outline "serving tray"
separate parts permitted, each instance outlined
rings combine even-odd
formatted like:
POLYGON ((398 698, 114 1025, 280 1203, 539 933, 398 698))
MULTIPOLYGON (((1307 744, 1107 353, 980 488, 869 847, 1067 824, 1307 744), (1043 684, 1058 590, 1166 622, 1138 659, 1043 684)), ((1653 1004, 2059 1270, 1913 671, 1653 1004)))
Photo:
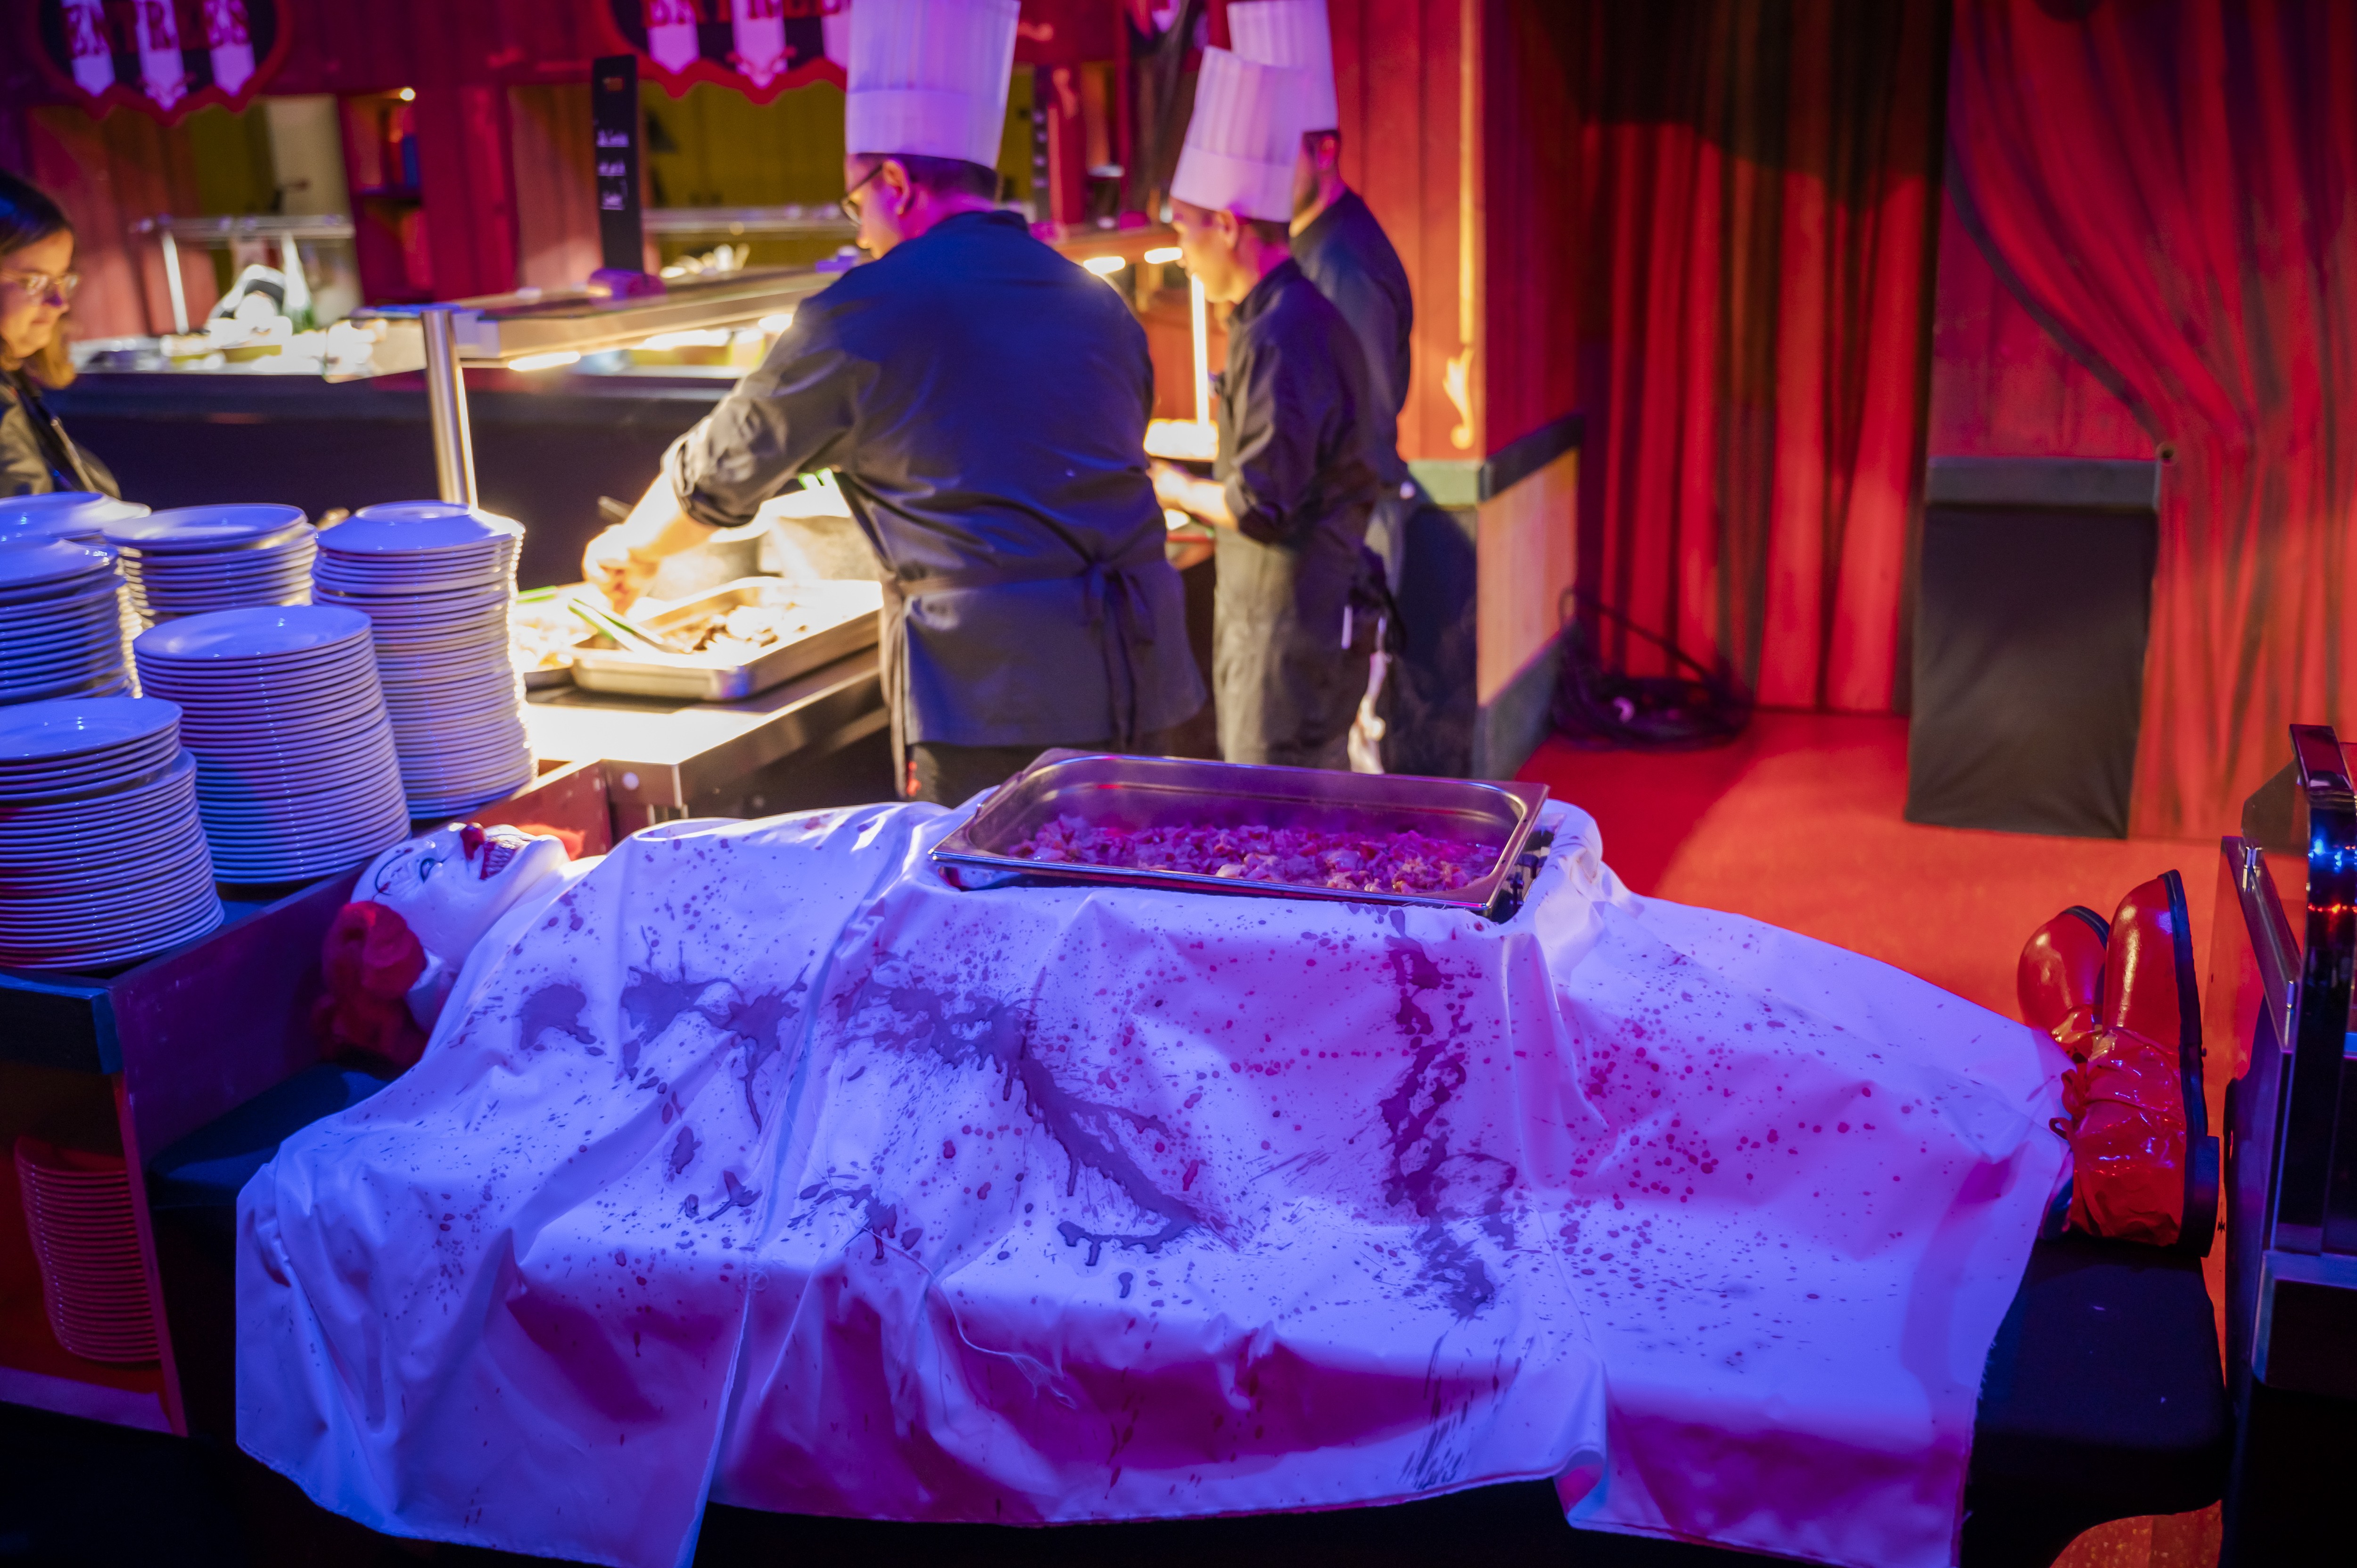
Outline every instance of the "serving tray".
POLYGON ((994 793, 974 816, 934 847, 931 857, 960 887, 977 888, 1016 881, 1077 882, 1250 896, 1459 908, 1504 919, 1512 913, 1536 862, 1532 839, 1545 785, 1355 773, 1057 749, 1046 752, 994 793), (1482 876, 1449 892, 1369 892, 1159 870, 1039 862, 1010 853, 1044 825, 1063 815, 1132 830, 1178 823, 1233 827, 1250 824, 1387 834, 1411 829, 1437 837, 1501 846, 1482 876))
POLYGON ((810 608, 813 627, 808 635, 768 648, 748 662, 735 663, 716 653, 662 653, 620 648, 602 637, 576 646, 571 658, 573 683, 587 690, 700 701, 732 701, 752 696, 877 644, 881 585, 868 582, 789 583, 774 577, 739 578, 637 620, 650 630, 661 632, 682 627, 702 613, 741 606, 791 603, 810 608))

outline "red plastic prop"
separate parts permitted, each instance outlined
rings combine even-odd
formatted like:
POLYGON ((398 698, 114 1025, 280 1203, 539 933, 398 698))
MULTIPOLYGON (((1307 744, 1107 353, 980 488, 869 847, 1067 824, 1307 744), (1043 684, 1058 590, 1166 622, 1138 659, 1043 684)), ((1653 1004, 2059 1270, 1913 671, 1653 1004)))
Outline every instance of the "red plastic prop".
POLYGON ((339 911, 323 941, 321 958, 326 991, 314 1005, 313 1026, 329 1054, 351 1048, 382 1057, 405 1069, 421 1056, 426 1038, 409 1012, 405 994, 425 968, 424 949, 401 916, 389 907, 372 902, 354 902, 339 911))
POLYGON ((2112 921, 2095 1047, 2072 1074, 2076 1121, 2071 1225, 2081 1231, 2167 1246, 2179 1240, 2187 1189, 2188 1095, 2200 1093, 2198 1077, 2189 1085, 2185 1069, 2187 1019, 2199 1014, 2187 1004, 2196 979, 2179 961, 2190 950, 2177 928, 2185 918, 2183 898, 2166 875, 2136 887, 2123 900, 2112 921))

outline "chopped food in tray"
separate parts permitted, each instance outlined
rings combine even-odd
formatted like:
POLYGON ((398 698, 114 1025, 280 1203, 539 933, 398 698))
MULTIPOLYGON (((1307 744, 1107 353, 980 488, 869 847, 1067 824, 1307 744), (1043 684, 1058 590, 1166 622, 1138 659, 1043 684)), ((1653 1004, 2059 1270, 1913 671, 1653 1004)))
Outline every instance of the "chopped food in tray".
POLYGON ((769 649, 812 634, 814 618, 807 607, 791 602, 743 605, 701 612, 678 624, 662 628, 656 634, 664 644, 679 653, 715 655, 730 663, 744 663, 769 649))
POLYGON ((1251 825, 1230 827, 1181 823, 1134 830, 1092 823, 1065 813, 1006 853, 1039 863, 1171 872, 1365 892, 1432 893, 1459 889, 1487 875, 1497 862, 1499 847, 1435 837, 1411 829, 1390 832, 1354 832, 1251 825))
POLYGON ((566 669, 574 650, 590 634, 580 619, 570 611, 567 601, 576 589, 540 590, 519 597, 510 613, 511 660, 516 670, 526 672, 566 669))

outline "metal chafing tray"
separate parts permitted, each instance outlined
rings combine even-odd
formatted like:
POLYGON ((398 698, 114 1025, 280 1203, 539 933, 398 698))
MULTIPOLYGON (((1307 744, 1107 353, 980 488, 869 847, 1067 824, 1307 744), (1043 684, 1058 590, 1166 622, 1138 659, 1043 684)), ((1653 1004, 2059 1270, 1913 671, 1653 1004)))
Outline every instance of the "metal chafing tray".
POLYGON ((770 647, 746 664, 730 663, 717 654, 662 653, 621 648, 603 637, 576 647, 572 657, 572 682, 585 690, 712 702, 740 701, 877 644, 881 591, 878 584, 865 582, 789 583, 778 578, 740 578, 638 620, 647 629, 659 633, 683 626, 702 613, 740 606, 769 604, 803 606, 812 611, 812 628, 808 635, 770 647))
POLYGON ((1532 838, 1546 789, 1544 785, 1351 773, 1056 749, 1049 751, 993 794, 976 814, 936 846, 931 858, 961 886, 974 888, 1028 878, 1348 902, 1453 908, 1501 918, 1511 915, 1536 863, 1532 838), (1379 893, 1243 880, 1188 873, 1036 862, 1008 853, 1051 820, 1067 813, 1091 822, 1138 829, 1173 822, 1394 832, 1405 830, 1501 846, 1488 873, 1462 888, 1444 893, 1379 893))

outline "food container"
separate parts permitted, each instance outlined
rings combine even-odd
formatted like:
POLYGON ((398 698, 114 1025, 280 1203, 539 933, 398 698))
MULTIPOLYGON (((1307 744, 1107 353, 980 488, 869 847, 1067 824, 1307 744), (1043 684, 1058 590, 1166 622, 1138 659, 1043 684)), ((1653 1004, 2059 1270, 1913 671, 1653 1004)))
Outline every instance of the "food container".
POLYGON ((576 648, 591 635, 588 627, 569 610, 568 602, 575 596, 595 593, 583 584, 519 592, 515 596, 510 614, 511 656, 527 692, 571 684, 571 660, 576 648))
POLYGON ((661 653, 625 649, 602 637, 590 639, 574 650, 571 671, 575 684, 587 690, 698 701, 731 701, 749 697, 877 644, 881 586, 872 582, 787 583, 776 578, 738 579, 651 615, 633 616, 634 623, 657 635, 682 629, 710 612, 743 606, 799 607, 808 611, 807 631, 762 650, 748 661, 737 662, 719 653, 661 653))
POLYGON ((1544 785, 1365 774, 1060 750, 1049 751, 996 791, 974 816, 934 848, 931 857, 959 886, 979 889, 1021 879, 1089 883, 1359 903, 1452 908, 1509 918, 1537 862, 1531 837, 1547 792, 1544 785), (1010 853, 1044 825, 1063 815, 1132 830, 1178 823, 1232 827, 1250 824, 1388 834, 1412 829, 1431 836, 1500 846, 1487 871, 1463 887, 1443 892, 1391 893, 1329 888, 1171 871, 1039 862, 1010 853))

